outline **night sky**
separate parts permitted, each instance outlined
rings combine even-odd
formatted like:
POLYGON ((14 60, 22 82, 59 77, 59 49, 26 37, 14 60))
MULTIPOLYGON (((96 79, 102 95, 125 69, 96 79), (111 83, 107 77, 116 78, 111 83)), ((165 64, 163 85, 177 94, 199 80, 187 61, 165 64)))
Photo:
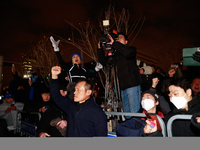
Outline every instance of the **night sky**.
MULTIPOLYGON (((98 24, 99 15, 110 5, 110 0, 35 0, 8 0, 4 1, 1 1, 0 7, 1 17, 0 31, 1 39, 1 46, 0 55, 3 55, 5 61, 15 61, 17 57, 21 57, 21 53, 26 53, 44 36, 57 35, 66 38, 70 33, 71 27, 64 21, 66 20, 76 25, 81 22, 86 22, 89 18, 91 22, 98 24)), ((132 44, 138 49, 138 51, 150 56, 157 58, 158 56, 158 51, 167 51, 168 55, 176 47, 180 52, 183 48, 187 48, 193 46, 197 47, 200 46, 200 5, 198 0, 153 0, 149 1, 145 0, 116 0, 111 2, 115 7, 116 11, 120 12, 122 7, 129 11, 130 15, 130 23, 132 23, 142 15, 146 17, 143 27, 135 40, 132 44)), ((66 55, 63 60, 70 61, 70 55, 66 55)), ((73 47, 69 53, 73 53, 73 47)))

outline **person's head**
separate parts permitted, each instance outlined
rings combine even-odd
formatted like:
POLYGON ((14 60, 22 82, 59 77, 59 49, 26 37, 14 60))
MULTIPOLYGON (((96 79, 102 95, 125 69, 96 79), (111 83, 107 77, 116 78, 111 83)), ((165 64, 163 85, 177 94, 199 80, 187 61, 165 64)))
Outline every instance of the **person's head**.
POLYGON ((154 73, 156 69, 156 66, 152 64, 150 65, 152 69, 152 73, 154 73))
POLYGON ((82 103, 89 99, 92 94, 93 94, 94 84, 93 85, 92 81, 85 79, 80 79, 76 85, 75 87, 74 98, 74 102, 77 102, 82 103))
POLYGON ((40 69, 37 67, 33 67, 33 69, 31 71, 32 76, 36 76, 40 75, 40 69))
POLYGON ((159 96, 158 96, 157 92, 151 91, 152 90, 147 90, 142 93, 142 97, 141 104, 143 109, 150 113, 156 113, 156 108, 159 103, 158 100, 159 96))
POLYGON ((78 53, 73 53, 71 56, 71 62, 74 64, 80 64, 82 59, 80 54, 78 53))
POLYGON ((13 101, 13 94, 9 93, 7 93, 5 97, 6 98, 6 102, 9 104, 11 104, 13 101))
POLYGON ((171 102, 175 105, 177 109, 186 109, 186 105, 192 98, 192 91, 189 84, 189 81, 185 80, 187 79, 182 78, 179 78, 172 80, 168 82, 166 86, 166 90, 170 99, 171 102))
POLYGON ((50 99, 50 92, 49 88, 46 87, 42 89, 41 94, 42 98, 44 102, 48 102, 50 99))
POLYGON ((195 96, 196 95, 200 92, 200 77, 197 77, 193 79, 191 84, 191 88, 195 96))
POLYGON ((115 41, 117 41, 125 45, 128 43, 128 36, 125 34, 121 32, 119 34, 118 32, 119 38, 115 41))
POLYGON ((69 82, 66 88, 67 93, 66 97, 67 95, 69 99, 70 98, 72 101, 74 99, 74 95, 75 87, 76 83, 74 82, 69 82))
POLYGON ((96 99, 98 96, 98 90, 94 89, 93 94, 96 99))
POLYGON ((161 73, 164 71, 159 67, 157 67, 155 71, 155 72, 160 74, 161 73))

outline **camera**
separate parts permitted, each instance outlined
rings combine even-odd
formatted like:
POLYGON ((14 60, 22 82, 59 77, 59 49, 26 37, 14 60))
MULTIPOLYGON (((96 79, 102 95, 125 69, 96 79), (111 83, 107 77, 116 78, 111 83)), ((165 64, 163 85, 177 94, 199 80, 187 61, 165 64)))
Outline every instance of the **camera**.
POLYGON ((104 30, 101 34, 100 41, 101 46, 107 50, 108 52, 108 56, 110 56, 114 55, 114 50, 112 49, 112 45, 106 43, 109 43, 110 41, 109 37, 108 36, 109 33, 111 37, 115 40, 116 40, 120 37, 119 36, 116 30, 111 30, 107 29, 109 28, 109 20, 103 20, 103 24, 104 30))

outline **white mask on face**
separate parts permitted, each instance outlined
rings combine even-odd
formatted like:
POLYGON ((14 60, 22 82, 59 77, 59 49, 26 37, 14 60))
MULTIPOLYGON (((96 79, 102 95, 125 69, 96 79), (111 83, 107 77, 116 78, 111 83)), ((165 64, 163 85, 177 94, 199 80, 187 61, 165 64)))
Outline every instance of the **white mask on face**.
POLYGON ((150 99, 145 99, 141 101, 142 108, 147 111, 153 108, 155 105, 154 101, 150 99))
MULTIPOLYGON (((182 109, 186 106, 187 102, 188 101, 184 98, 186 94, 182 97, 172 97, 170 100, 175 106, 177 109, 182 109)), ((189 98, 189 97, 188 96, 188 98, 189 98)))

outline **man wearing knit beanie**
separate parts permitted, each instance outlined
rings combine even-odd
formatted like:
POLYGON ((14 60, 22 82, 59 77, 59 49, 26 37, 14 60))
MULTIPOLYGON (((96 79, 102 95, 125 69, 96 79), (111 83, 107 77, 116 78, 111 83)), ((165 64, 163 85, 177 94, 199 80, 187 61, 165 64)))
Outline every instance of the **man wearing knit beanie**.
POLYGON ((147 90, 143 92, 141 97, 145 96, 143 95, 147 93, 152 95, 155 99, 157 101, 159 97, 156 91, 148 90, 147 90))

